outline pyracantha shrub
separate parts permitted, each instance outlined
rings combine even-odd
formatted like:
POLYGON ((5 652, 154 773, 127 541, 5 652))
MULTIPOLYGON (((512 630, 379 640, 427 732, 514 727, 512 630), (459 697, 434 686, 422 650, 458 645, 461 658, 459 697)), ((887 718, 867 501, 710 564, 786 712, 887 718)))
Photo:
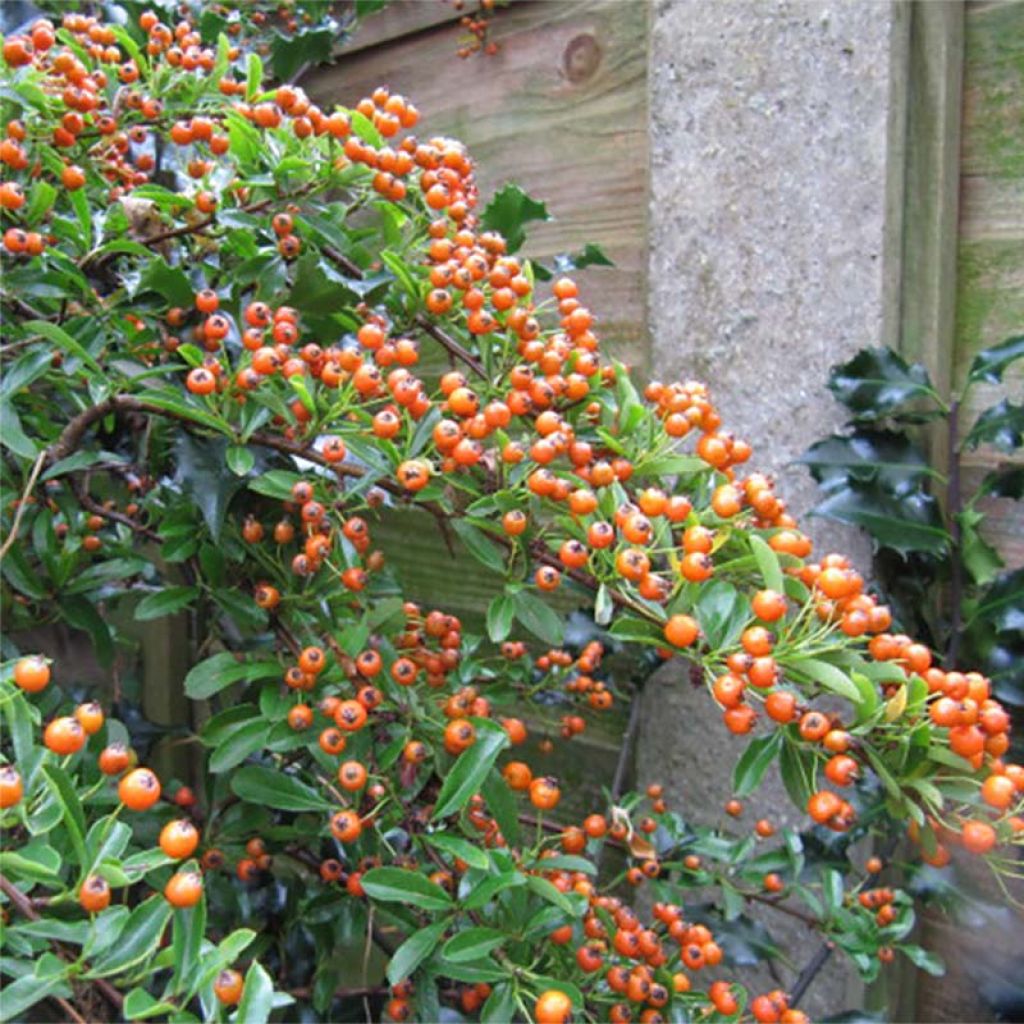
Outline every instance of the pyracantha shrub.
POLYGON ((251 35, 159 10, 118 26, 75 11, 3 40, 3 603, 7 640, 0 684, 4 1017, 17 1020, 56 1000, 66 1019, 330 1019, 353 1012, 392 1019, 509 1021, 747 1019, 800 1022, 799 991, 748 992, 733 980, 739 963, 774 954, 770 934, 744 917, 753 902, 802 918, 871 976, 899 950, 935 972, 936 960, 906 940, 914 920, 911 898, 848 850, 848 840, 910 834, 923 859, 941 866, 959 846, 1008 871, 1019 836, 1024 770, 1003 760, 1010 721, 981 674, 943 670, 926 647, 891 629, 891 616, 842 554, 816 556, 769 477, 746 469, 751 447, 729 431, 703 383, 636 383, 600 350, 600 327, 570 276, 539 287, 510 203, 481 203, 470 155, 458 140, 422 133, 414 103, 381 87, 349 108, 319 109, 297 85, 269 85, 251 35), (523 746, 536 722, 569 744, 595 718, 634 695, 627 676, 678 654, 680 686, 698 679, 738 740, 735 789, 721 829, 695 828, 659 785, 640 795, 614 791, 584 815, 559 816, 562 788, 523 746), (61 623, 86 633, 110 673, 139 643, 131 624, 187 611, 194 645, 183 690, 195 703, 190 787, 148 767, 158 730, 114 687, 112 705, 83 700, 38 648, 15 649, 20 630, 61 623), (411 511, 459 554, 462 579, 487 571, 495 589, 476 636, 444 609, 406 599, 374 539, 390 516, 411 511), (808 829, 729 825, 775 761, 808 829), (566 640, 564 607, 576 603, 593 613, 590 634, 566 640), (651 891, 651 915, 631 909, 634 886, 651 891), (637 671, 608 672, 610 652, 637 671), (715 903, 684 902, 696 888, 715 903))

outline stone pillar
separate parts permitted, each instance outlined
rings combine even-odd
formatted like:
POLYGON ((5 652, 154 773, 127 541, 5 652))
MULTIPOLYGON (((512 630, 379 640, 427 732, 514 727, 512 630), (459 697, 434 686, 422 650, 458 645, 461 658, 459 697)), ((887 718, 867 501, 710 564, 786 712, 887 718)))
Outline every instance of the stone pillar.
MULTIPOLYGON (((897 330, 907 9, 888 2, 795 3, 788 0, 659 0, 653 12, 650 81, 652 174, 650 304, 654 375, 661 379, 696 378, 708 382, 726 426, 755 447, 750 465, 779 476, 779 490, 800 520, 817 497, 807 472, 790 464, 808 445, 841 425, 840 410, 825 387, 828 369, 865 346, 894 343, 897 330)), ((678 659, 662 669, 645 690, 636 764, 639 784, 661 780, 695 823, 719 822, 740 745, 728 735, 714 702, 691 687, 685 666, 678 659)), ((801 1004, 815 1019, 857 1004, 862 995, 841 957, 833 957, 801 1004)), ((869 544, 854 531, 813 519, 805 523, 819 551, 844 550, 865 570, 870 566, 869 544)), ((764 814, 779 824, 803 822, 772 774, 742 820, 749 829, 764 814)), ((806 927, 767 910, 765 919, 799 970, 821 943, 806 927)), ((762 968, 743 978, 763 991, 779 984, 762 968)), ((782 984, 791 985, 796 975, 783 970, 782 984)))

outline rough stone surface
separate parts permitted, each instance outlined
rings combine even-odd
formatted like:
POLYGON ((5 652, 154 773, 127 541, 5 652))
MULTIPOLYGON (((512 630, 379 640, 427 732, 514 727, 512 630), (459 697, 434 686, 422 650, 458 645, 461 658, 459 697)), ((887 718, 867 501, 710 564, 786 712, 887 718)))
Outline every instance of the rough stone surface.
MULTIPOLYGON (((709 382, 726 425, 754 445, 753 464, 780 477, 780 490, 799 519, 816 501, 816 488, 803 469, 789 465, 810 443, 840 426, 843 416, 824 385, 830 366, 891 337, 884 273, 896 226, 887 221, 891 85, 899 10, 889 3, 799 3, 744 0, 712 4, 690 0, 664 0, 654 6, 651 72, 652 187, 650 305, 655 375, 665 380, 694 377, 709 382)), ((636 768, 640 782, 664 781, 693 820, 719 823, 740 744, 730 738, 712 701, 691 688, 682 662, 668 664, 647 686, 636 768)), ((816 1019, 858 1003, 858 985, 841 957, 833 957, 801 1005, 816 1019)), ((781 941, 796 970, 781 969, 781 982, 789 986, 820 945, 805 927, 766 909, 760 916, 781 941)), ((741 820, 748 829, 763 814, 779 824, 796 823, 803 817, 791 806, 776 775, 771 775, 741 820)), ((813 519, 806 523, 819 551, 844 550, 867 569, 869 545, 855 532, 813 519)), ((743 978, 763 990, 780 984, 762 967, 743 978)))

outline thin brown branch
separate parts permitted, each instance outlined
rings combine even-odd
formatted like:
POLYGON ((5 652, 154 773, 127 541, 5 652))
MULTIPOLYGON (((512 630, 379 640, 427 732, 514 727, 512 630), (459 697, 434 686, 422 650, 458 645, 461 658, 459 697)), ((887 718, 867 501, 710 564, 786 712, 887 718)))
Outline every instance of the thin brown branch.
POLYGON ((23 315, 38 320, 48 320, 53 318, 42 313, 20 298, 8 293, 3 293, 2 297, 2 301, 10 304, 23 315))
POLYGON ((418 315, 414 321, 423 331, 440 344, 455 358, 462 362, 481 378, 487 378, 487 374, 481 362, 469 352, 457 341, 435 324, 422 315, 418 315))
POLYGON ((762 904, 801 921, 808 926, 817 930, 821 930, 821 922, 815 918, 779 901, 757 893, 742 892, 742 896, 748 900, 762 904))
POLYGON ((40 452, 34 464, 30 475, 17 506, 13 523, 10 532, 0 548, 0 560, 4 556, 13 544, 17 537, 24 511, 27 506, 29 498, 41 471, 46 457, 46 450, 40 452))
MULTIPOLYGON (((32 921, 39 920, 41 915, 37 912, 31 900, 4 876, 0 874, 0 889, 13 905, 23 916, 32 921)), ((103 979, 95 979, 89 983, 98 988, 113 1006, 120 1011, 123 1006, 124 998, 112 985, 103 979)), ((54 947, 64 959, 74 959, 60 945, 54 942, 54 947)), ((84 970, 88 969, 85 965, 81 965, 84 970)))
POLYGON ((357 280, 363 280, 365 276, 361 268, 350 259, 334 247, 325 243, 321 243, 319 247, 322 254, 332 261, 350 277, 357 280))

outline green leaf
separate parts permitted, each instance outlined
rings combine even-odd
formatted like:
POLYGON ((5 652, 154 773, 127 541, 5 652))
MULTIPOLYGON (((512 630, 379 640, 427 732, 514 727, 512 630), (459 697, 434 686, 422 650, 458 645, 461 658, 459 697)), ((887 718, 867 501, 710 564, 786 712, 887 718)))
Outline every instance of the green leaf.
POLYGON ((193 667, 186 676, 184 684, 185 694, 194 700, 206 699, 236 682, 243 680, 251 681, 278 677, 283 673, 278 662, 262 661, 258 662, 240 661, 230 652, 222 652, 206 659, 193 667))
POLYGON ((968 384, 979 382, 994 383, 1001 382, 1005 371, 1013 362, 1024 357, 1024 334, 1006 339, 1006 340, 977 354, 972 362, 968 375, 968 384))
POLYGON ((442 949, 442 954, 445 958, 454 962, 462 962, 480 959, 505 943, 508 937, 504 932, 488 927, 471 927, 457 933, 446 942, 442 949))
POLYGON ((493 598, 488 607, 486 615, 486 623, 489 638, 496 643, 504 641, 509 635, 516 610, 515 602, 512 596, 506 593, 502 593, 493 598))
POLYGON ((35 459, 38 455, 39 450, 37 444, 25 434, 20 420, 11 403, 7 400, 0 402, 0 443, 16 455, 26 459, 35 459))
POLYGON ((732 585, 722 580, 713 580, 701 587, 695 609, 696 617, 711 648, 718 648, 731 643, 737 638, 744 624, 750 617, 747 599, 732 585))
POLYGON ((281 470, 273 470, 247 482, 248 490, 270 497, 283 500, 291 500, 291 487, 302 478, 298 473, 281 470))
POLYGON ((171 267, 162 256, 157 255, 152 257, 145 267, 135 288, 134 297, 148 293, 155 293, 165 300, 168 305, 182 307, 186 309, 192 308, 194 300, 194 290, 184 270, 179 266, 171 267))
POLYGON ((158 1001, 143 988, 134 988, 125 995, 122 1011, 125 1020, 132 1021, 148 1019, 155 1016, 161 1016, 169 1020, 179 1013, 179 1009, 175 1004, 164 1001, 158 1001))
POLYGON ((393 954, 387 968, 388 981, 394 986, 412 974, 426 958, 433 953, 444 933, 449 921, 444 919, 413 933, 393 954))
MULTIPOLYGON (((943 976, 946 972, 945 965, 940 957, 916 945, 908 945, 898 947, 913 964, 933 976, 943 976)), ((1024 345, 1024 338, 1017 339, 1024 345)))
POLYGON ((44 180, 37 180, 30 191, 25 211, 25 220, 29 226, 34 226, 52 208, 57 192, 53 185, 44 180))
POLYGON ((229 733, 216 747, 210 757, 208 767, 210 771, 216 774, 229 770, 240 764, 266 744, 273 724, 261 717, 246 723, 236 730, 229 733))
POLYGON ((832 693, 848 700, 855 706, 859 706, 861 699, 860 691, 856 685, 844 671, 827 662, 817 659, 794 656, 785 662, 785 666, 808 677, 832 693))
POLYGON ((254 961, 246 973, 242 996, 234 1019, 241 1024, 266 1024, 274 1005, 274 989, 272 979, 258 961, 254 961))
POLYGON ((438 832, 422 836, 424 841, 453 857, 463 860, 471 867, 486 870, 490 867, 490 859, 485 851, 467 840, 449 833, 450 832, 438 832))
POLYGON ((1000 468, 987 473, 978 489, 977 496, 987 496, 1020 500, 1024 497, 1024 467, 1011 466, 1000 468))
POLYGON ((16 879, 52 884, 59 876, 62 863, 60 855, 42 839, 35 839, 20 849, 0 852, 0 870, 16 879))
POLYGON ((537 875, 529 875, 526 879, 527 887, 547 902, 555 906, 569 916, 574 917, 580 916, 582 912, 582 904, 561 891, 545 878, 537 875))
POLYGON ((43 775, 62 809, 63 817, 79 865, 83 870, 88 862, 84 839, 86 830, 85 815, 78 794, 64 769, 55 763, 42 766, 43 775))
POLYGON ((708 464, 698 456, 682 455, 668 455, 655 457, 641 461, 634 471, 634 475, 646 477, 660 477, 701 472, 709 470, 708 464))
POLYGON ((495 193, 482 214, 482 224, 485 229, 499 232, 504 236, 509 253, 517 251, 526 239, 524 224, 537 220, 545 221, 550 219, 545 203, 531 198, 517 185, 509 183, 495 193))
POLYGON ((980 585, 987 585, 1003 567, 1004 563, 997 551, 981 536, 978 528, 984 521, 984 515, 973 508, 967 508, 959 516, 961 527, 961 557, 974 582, 980 585))
POLYGON ((306 64, 315 65, 324 63, 330 59, 334 42, 334 34, 330 28, 318 28, 310 30, 301 30, 286 36, 274 30, 271 46, 271 66, 274 79, 284 82, 289 80, 306 64))
POLYGON ((451 524, 454 531, 465 546, 474 557, 493 572, 504 575, 505 570, 504 553, 491 541, 481 529, 466 519, 454 520, 451 524))
POLYGON ((747 797, 757 789, 768 767, 778 756, 783 740, 782 730, 775 730, 772 734, 752 740, 734 767, 733 778, 733 791, 735 796, 739 798, 747 797))
POLYGON ((143 598, 136 607, 134 617, 137 621, 145 621, 162 617, 180 611, 188 606, 198 597, 199 591, 197 587, 188 586, 168 587, 158 592, 150 594, 143 598))
POLYGON ((260 91, 263 79, 264 73, 263 63, 258 54, 254 52, 249 52, 247 67, 246 96, 247 101, 251 101, 260 91))
POLYGON ((978 620, 985 622, 999 633, 1024 632, 1024 568, 1001 573, 982 595, 971 615, 971 621, 978 620))
POLYGON ((938 555, 947 551, 950 541, 949 534, 944 528, 937 501, 933 496, 920 491, 894 496, 873 487, 851 481, 849 485, 833 492, 813 510, 814 514, 866 529, 875 541, 877 547, 889 548, 902 554, 917 551, 938 555))
POLYGON ((794 804, 802 811, 806 810, 807 803, 815 789, 816 758, 814 754, 795 742, 786 741, 782 747, 779 758, 780 773, 787 792, 794 804))
POLYGON ((773 590, 780 594, 784 593, 784 578, 777 554, 764 539, 755 534, 751 534, 749 538, 752 551, 765 584, 766 588, 773 590))
POLYGON ((503 982, 494 986, 488 998, 480 1012, 482 1024, 504 1024, 515 1019, 516 1006, 514 985, 509 982, 503 982))
POLYGON ((826 492, 842 488, 850 478, 865 484, 878 484, 886 490, 900 492, 919 484, 928 477, 939 477, 938 473, 930 466, 924 452, 904 434, 892 431, 861 428, 848 435, 834 434, 811 446, 798 461, 807 466, 813 477, 826 492))
POLYGON ((193 499, 198 506, 214 542, 218 542, 230 499, 245 485, 242 480, 224 473, 226 458, 227 443, 224 437, 198 438, 181 431, 175 444, 175 453, 177 461, 175 480, 193 499))
POLYGON ((333 806, 315 790, 289 775, 258 765, 247 765, 238 770, 232 777, 230 784, 232 791, 242 799, 260 805, 280 810, 299 811, 330 811, 333 806))
POLYGON ((249 447, 238 445, 228 446, 225 457, 229 469, 238 476, 246 476, 253 468, 255 464, 255 456, 249 447))
POLYGON ((156 951, 174 909, 159 892, 137 906, 125 926, 122 941, 111 951, 96 961, 85 977, 90 978, 104 977, 124 972, 148 959, 156 951))
POLYGON ((13 693, 3 701, 3 711, 14 752, 16 763, 24 764, 32 751, 35 727, 33 713, 27 700, 21 693, 13 693))
POLYGON ((373 868, 364 874, 361 879, 363 888, 372 899, 382 902, 400 903, 430 911, 442 911, 452 909, 452 900, 446 891, 414 869, 405 869, 393 867, 373 868))
POLYGON ((911 404, 925 398, 934 406, 934 390, 926 370, 918 364, 910 365, 892 350, 885 348, 863 349, 848 362, 832 369, 828 386, 836 398, 850 409, 856 421, 876 421, 887 416, 907 413, 911 404))
POLYGON ((175 909, 174 914, 172 936, 172 947, 174 967, 172 990, 176 995, 186 991, 190 980, 201 964, 200 956, 205 934, 207 915, 207 902, 205 892, 199 903, 195 907, 175 909))
POLYGON ((609 590, 606 584, 601 583, 595 596, 594 611, 594 623, 600 626, 606 626, 611 622, 614 612, 614 604, 609 590))
POLYGON ((73 995, 71 985, 65 980, 70 972, 71 965, 65 965, 63 974, 55 974, 42 978, 29 974, 3 985, 2 1016, 4 1021, 26 1020, 23 1012, 42 1000, 55 996, 66 997, 73 995))
POLYGON ((503 836, 512 846, 518 842, 520 828, 518 818, 518 808, 514 797, 505 780, 496 769, 491 769, 481 785, 481 791, 488 809, 497 822, 503 836))
POLYGON ((547 644, 557 647, 562 644, 564 633, 564 623, 558 614, 533 592, 526 588, 515 592, 514 599, 517 618, 523 626, 547 644))
POLYGON ((964 448, 975 449, 981 444, 989 444, 1004 452, 1011 453, 1024 443, 1024 404, 1014 404, 1005 398, 995 405, 985 410, 978 418, 964 440, 964 448))
POLYGON ((71 355, 78 358, 97 373, 103 374, 101 366, 85 348, 63 328, 54 323, 40 320, 32 320, 24 324, 24 330, 43 335, 46 338, 71 355))
POLYGON ((498 875, 489 877, 474 887, 462 902, 465 909, 478 909, 484 907, 500 893, 508 889, 526 885, 527 876, 517 870, 511 870, 498 875))
POLYGON ((563 254, 555 257, 555 269, 560 273, 565 273, 575 269, 583 269, 589 266, 599 266, 614 267, 615 263, 608 257, 599 244, 588 242, 579 250, 573 253, 563 254))
POLYGON ((476 742, 458 757, 443 781, 432 817, 436 820, 461 811, 473 795, 478 792, 501 751, 509 745, 508 735, 500 725, 485 719, 471 719, 476 728, 477 734, 476 742))

